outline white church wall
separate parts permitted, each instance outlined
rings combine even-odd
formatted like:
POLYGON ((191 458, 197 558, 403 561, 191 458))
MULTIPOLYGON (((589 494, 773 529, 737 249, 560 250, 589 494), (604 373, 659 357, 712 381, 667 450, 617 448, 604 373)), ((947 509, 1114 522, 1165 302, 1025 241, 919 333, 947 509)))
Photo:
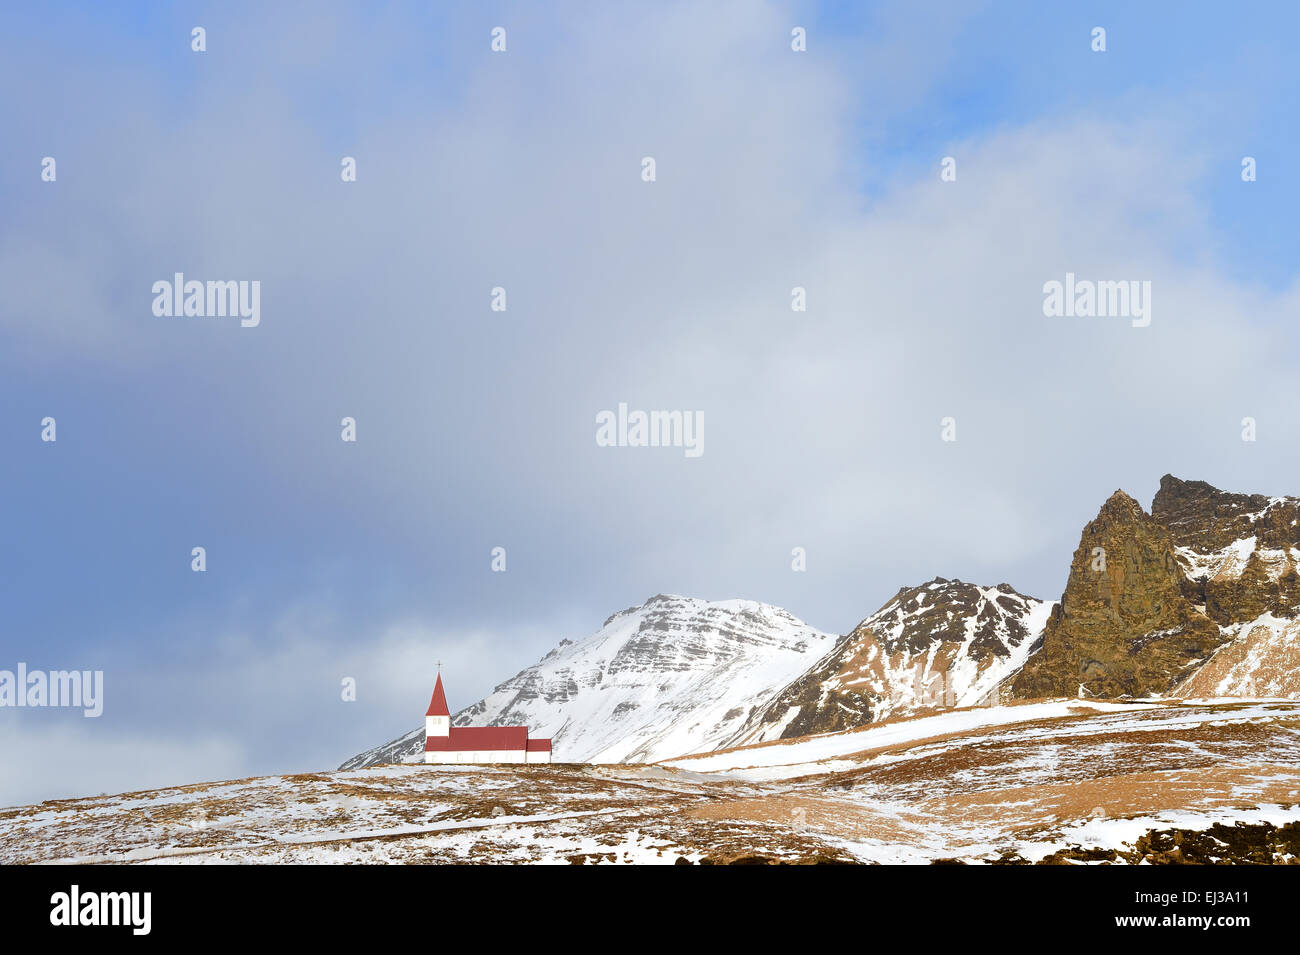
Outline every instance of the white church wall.
POLYGON ((520 764, 526 762, 526 758, 529 754, 522 750, 516 751, 471 751, 425 752, 425 762, 429 764, 444 764, 501 763, 520 764))

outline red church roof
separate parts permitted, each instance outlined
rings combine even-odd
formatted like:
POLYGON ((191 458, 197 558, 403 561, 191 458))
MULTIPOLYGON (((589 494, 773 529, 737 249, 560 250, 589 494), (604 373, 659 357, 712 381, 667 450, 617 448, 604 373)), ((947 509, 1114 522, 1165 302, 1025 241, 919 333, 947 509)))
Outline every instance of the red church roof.
POLYGON ((448 737, 434 736, 426 737, 425 752, 480 751, 520 751, 529 749, 531 744, 539 741, 528 741, 528 728, 523 726, 501 727, 451 727, 448 737))
POLYGON ((429 708, 426 712, 426 716, 451 716, 446 701, 440 674, 439 673, 429 708))
POLYGON ((527 739, 526 747, 528 752, 551 752, 551 739, 527 739))

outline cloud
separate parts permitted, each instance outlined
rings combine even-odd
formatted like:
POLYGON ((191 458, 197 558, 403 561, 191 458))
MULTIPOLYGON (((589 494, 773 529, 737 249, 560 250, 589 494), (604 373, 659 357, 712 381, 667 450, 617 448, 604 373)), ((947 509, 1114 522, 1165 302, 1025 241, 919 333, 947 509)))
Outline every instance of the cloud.
MULTIPOLYGON (((1265 288, 1235 276, 1206 190, 1222 147, 1175 96, 1160 91, 1063 105, 1047 114, 936 128, 928 111, 937 99, 966 116, 948 71, 971 69, 959 43, 966 17, 881 14, 865 38, 815 34, 807 57, 789 53, 789 12, 749 4, 514 12, 509 55, 492 58, 481 16, 414 23, 402 12, 365 22, 340 8, 316 8, 299 31, 289 15, 237 9, 212 22, 208 60, 124 58, 106 49, 50 78, 56 110, 12 104, 11 139, 32 155, 57 150, 61 180, 43 193, 31 167, 0 158, 16 196, 0 234, 0 278, 9 290, 0 325, 10 356, 5 397, 60 406, 60 458, 22 459, 12 498, 50 500, 45 518, 24 526, 37 585, 13 610, 31 638, 112 647, 133 686, 130 731, 172 747, 217 731, 242 741, 241 767, 318 768, 403 730, 422 712, 431 657, 457 671, 449 692, 484 693, 566 638, 591 633, 609 613, 661 591, 777 602, 818 628, 844 632, 903 585, 940 575, 1011 584, 1043 598, 1059 594, 1080 527, 1117 485, 1147 499, 1166 470, 1247 491, 1295 492, 1297 436, 1291 414, 1297 287, 1265 288), (152 317, 150 285, 173 274, 262 281, 261 327, 152 317), (1153 324, 1043 317, 1041 285, 1065 274, 1153 282, 1153 324), (705 456, 595 446, 595 414, 618 405, 703 411, 705 456), (101 628, 47 612, 73 594, 91 600, 101 628), (209 546, 210 571, 199 580, 173 562, 196 542, 209 546), (341 677, 359 679, 359 703, 337 702, 341 677), (1260 420, 1258 445, 1237 438, 1244 415, 1260 420), (358 419, 357 445, 338 441, 341 416, 358 419), (338 181, 341 156, 358 158, 358 183, 338 181), (490 548, 508 550, 508 573, 490 573, 490 548), (957 182, 938 181, 941 156, 957 158, 957 182), (808 548, 808 573, 789 571, 793 546, 808 548), (958 442, 938 440, 943 416, 958 419, 958 442), (509 311, 489 310, 490 289, 507 287, 509 311), (792 287, 808 289, 808 312, 790 311, 792 287), (658 160, 657 182, 639 180, 644 155, 658 160)), ((48 39, 0 67, 11 78, 49 54, 48 39)))

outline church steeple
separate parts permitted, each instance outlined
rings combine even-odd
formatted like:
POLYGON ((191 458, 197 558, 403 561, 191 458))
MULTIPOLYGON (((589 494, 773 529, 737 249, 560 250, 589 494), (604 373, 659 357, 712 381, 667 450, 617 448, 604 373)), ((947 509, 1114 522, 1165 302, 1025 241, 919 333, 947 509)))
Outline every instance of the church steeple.
POLYGON ((450 713, 446 701, 440 673, 438 673, 435 687, 429 708, 426 712, 426 716, 445 716, 449 717, 450 713))
POLYGON ((446 700, 440 673, 439 672, 432 698, 426 713, 426 740, 430 737, 439 737, 446 738, 450 736, 450 713, 446 700))

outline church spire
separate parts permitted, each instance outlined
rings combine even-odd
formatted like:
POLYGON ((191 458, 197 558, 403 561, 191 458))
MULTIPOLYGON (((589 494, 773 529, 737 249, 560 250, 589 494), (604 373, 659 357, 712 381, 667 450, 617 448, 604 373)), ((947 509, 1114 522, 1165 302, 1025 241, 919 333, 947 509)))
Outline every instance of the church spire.
POLYGON ((425 716, 451 716, 446 701, 440 672, 437 677, 436 683, 431 702, 425 716))

